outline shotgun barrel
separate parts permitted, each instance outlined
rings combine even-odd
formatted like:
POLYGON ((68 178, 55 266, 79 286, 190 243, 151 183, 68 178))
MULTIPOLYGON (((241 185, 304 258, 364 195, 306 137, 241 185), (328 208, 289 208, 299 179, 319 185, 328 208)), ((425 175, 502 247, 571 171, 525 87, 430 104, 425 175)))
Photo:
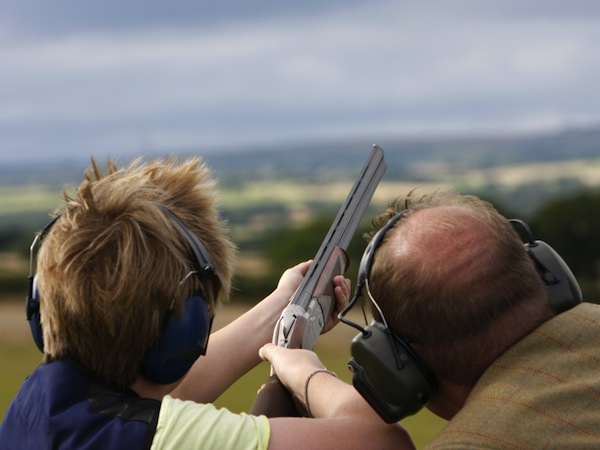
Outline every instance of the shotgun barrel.
POLYGON ((335 276, 345 273, 349 263, 346 250, 354 234, 387 167, 382 149, 375 144, 368 158, 349 192, 301 284, 280 317, 275 329, 273 343, 282 347, 312 349, 335 305, 335 300, 332 281, 335 276))

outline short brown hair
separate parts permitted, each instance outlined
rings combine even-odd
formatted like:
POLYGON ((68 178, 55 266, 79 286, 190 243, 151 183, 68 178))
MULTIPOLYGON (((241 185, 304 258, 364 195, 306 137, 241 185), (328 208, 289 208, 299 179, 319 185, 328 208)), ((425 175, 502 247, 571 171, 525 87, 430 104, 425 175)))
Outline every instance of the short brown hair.
POLYGON ((65 204, 60 217, 43 241, 38 258, 38 276, 46 362, 68 357, 76 359, 100 380, 122 387, 130 386, 138 376, 144 354, 158 338, 165 315, 171 307, 179 314, 184 300, 192 289, 202 291, 213 314, 215 303, 228 300, 236 248, 229 239, 225 223, 220 219, 215 184, 209 169, 197 158, 184 161, 172 158, 144 163, 139 159, 122 169, 111 159, 104 174, 96 161, 92 161, 74 195, 63 192, 65 204), (196 235, 206 248, 216 268, 217 277, 201 286, 197 277, 190 277, 188 282, 179 284, 194 267, 189 245, 157 204, 167 207, 196 235))
POLYGON ((404 217, 391 229, 376 254, 370 276, 370 289, 392 329, 409 341, 434 373, 455 381, 474 382, 495 358, 518 339, 552 315, 547 291, 512 225, 491 204, 476 197, 452 192, 437 191, 432 194, 417 195, 413 192, 392 202, 385 212, 373 219, 374 232, 400 211, 404 211, 404 217))

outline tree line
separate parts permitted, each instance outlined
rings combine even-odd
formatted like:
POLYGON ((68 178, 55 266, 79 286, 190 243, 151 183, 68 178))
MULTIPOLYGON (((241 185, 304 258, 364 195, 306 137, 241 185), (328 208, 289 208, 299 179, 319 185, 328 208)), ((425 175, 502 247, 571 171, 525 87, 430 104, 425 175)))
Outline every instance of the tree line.
MULTIPOLYGON (((553 198, 543 203, 527 217, 520 217, 529 223, 535 238, 547 242, 563 257, 579 281, 586 301, 600 302, 600 190, 583 190, 566 196, 553 198)), ((266 262, 266 270, 258 275, 241 272, 235 277, 235 289, 233 297, 238 301, 255 302, 269 293, 276 285, 283 270, 297 263, 314 257, 338 210, 324 210, 301 227, 292 227, 284 221, 277 227, 239 242, 242 259, 246 251, 251 251, 266 262)), ((0 255, 18 253, 24 261, 28 261, 30 245, 36 228, 32 226, 20 226, 14 220, 0 227, 0 255)), ((28 264, 23 263, 20 270, 9 270, 0 264, 0 297, 8 294, 25 295, 28 264)), ((367 242, 361 236, 370 228, 369 221, 370 216, 367 212, 348 248, 350 266, 346 274, 354 283, 360 260, 367 242)), ((510 206, 488 198, 506 217, 511 217, 510 206)), ((239 212, 230 212, 234 216, 239 220, 239 212)))
MULTIPOLYGON (((544 203, 535 211, 527 217, 520 217, 530 225, 534 238, 547 242, 560 254, 571 269, 578 280, 583 292, 584 300, 596 303, 600 303, 600 191, 585 190, 568 196, 554 198, 544 203)), ((321 215, 299 228, 283 227, 271 234, 258 244, 263 246, 264 256, 268 262, 268 272, 262 276, 249 277, 240 273, 236 279, 240 298, 258 299, 267 294, 276 284, 282 270, 303 260, 314 257, 333 220, 335 213, 321 215)), ((348 249, 350 266, 346 274, 354 283, 362 254, 367 244, 361 235, 370 229, 368 215, 364 215, 367 219, 363 220, 348 249)), ((513 218, 510 207, 488 198, 504 216, 513 218)))

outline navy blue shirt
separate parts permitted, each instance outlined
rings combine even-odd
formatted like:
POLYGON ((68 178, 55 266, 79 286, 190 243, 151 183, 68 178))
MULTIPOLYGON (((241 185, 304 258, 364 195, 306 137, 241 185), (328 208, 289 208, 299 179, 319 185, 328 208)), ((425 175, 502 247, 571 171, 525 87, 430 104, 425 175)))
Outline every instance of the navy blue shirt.
POLYGON ((161 403, 157 400, 141 398, 131 390, 122 391, 97 383, 73 362, 58 361, 48 364, 42 364, 28 377, 12 402, 0 427, 0 450, 17 449, 79 449, 141 450, 150 448, 155 431, 161 403))

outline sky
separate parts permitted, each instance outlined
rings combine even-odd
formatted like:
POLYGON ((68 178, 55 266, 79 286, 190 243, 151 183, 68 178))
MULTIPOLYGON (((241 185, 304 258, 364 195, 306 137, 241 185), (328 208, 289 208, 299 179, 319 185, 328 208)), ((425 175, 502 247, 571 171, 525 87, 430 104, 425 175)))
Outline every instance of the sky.
POLYGON ((150 152, 222 151, 226 149, 328 139, 369 139, 376 143, 387 137, 546 132, 562 128, 600 126, 600 2, 593 0, 366 0, 238 1, 79 0, 0 0, 0 164, 32 160, 143 155, 150 152))

